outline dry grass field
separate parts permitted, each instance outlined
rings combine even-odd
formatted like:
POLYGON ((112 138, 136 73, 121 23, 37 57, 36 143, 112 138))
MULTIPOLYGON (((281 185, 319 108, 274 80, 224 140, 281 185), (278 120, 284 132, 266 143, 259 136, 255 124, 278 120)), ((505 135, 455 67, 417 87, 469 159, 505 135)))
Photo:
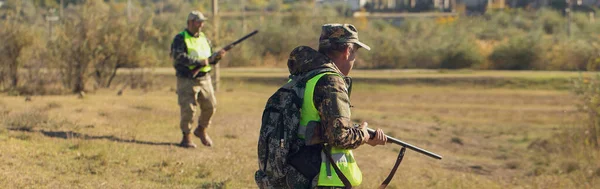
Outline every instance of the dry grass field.
MULTIPOLYGON (((29 102, 22 96, 0 95, 0 188, 257 188, 252 178, 257 167, 256 148, 261 114, 267 99, 286 78, 285 69, 262 70, 226 69, 217 95, 218 107, 210 133, 215 143, 213 148, 182 149, 176 146, 182 137, 178 127, 179 111, 175 91, 175 77, 170 69, 154 70, 152 90, 126 90, 118 97, 116 87, 88 93, 82 100, 75 95, 59 96, 33 96, 29 102)), ((443 160, 436 160, 409 150, 389 188, 598 188, 600 184, 600 152, 587 147, 582 139, 585 114, 577 110, 577 100, 568 90, 568 77, 577 77, 578 73, 546 72, 412 71, 391 71, 357 71, 351 98, 353 105, 353 121, 369 121, 371 127, 382 128, 389 135, 444 156, 443 160)), ((355 151, 356 158, 363 172, 364 180, 360 188, 376 188, 389 172, 400 147, 390 144, 380 147, 362 146, 355 151)), ((196 144, 202 144, 196 137, 196 144)))

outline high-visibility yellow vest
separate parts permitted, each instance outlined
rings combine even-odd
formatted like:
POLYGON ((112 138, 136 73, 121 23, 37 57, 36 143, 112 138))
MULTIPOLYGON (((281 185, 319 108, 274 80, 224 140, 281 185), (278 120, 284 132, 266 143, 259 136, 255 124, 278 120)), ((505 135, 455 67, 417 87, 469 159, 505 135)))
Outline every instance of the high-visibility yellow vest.
MULTIPOLYGON (((187 48, 187 52, 189 56, 202 60, 204 59, 208 59, 211 55, 211 48, 205 35, 203 32, 200 32, 198 37, 191 36, 188 32, 184 31, 181 31, 183 32, 179 33, 184 35, 184 40, 186 44, 187 48)), ((208 72, 212 69, 210 65, 210 64, 207 65, 203 67, 202 67, 200 71, 203 72, 208 72)), ((187 67, 191 70, 192 70, 196 68, 196 66, 192 65, 187 67)))
MULTIPOLYGON (((306 84, 301 112, 301 116, 299 132, 299 137, 303 139, 305 138, 304 133, 309 122, 314 121, 318 122, 321 120, 317 109, 314 104, 313 97, 315 86, 319 79, 326 74, 334 74, 340 76, 336 73, 320 73, 309 80, 306 84)), ((332 147, 331 152, 332 157, 343 174, 350 182, 352 186, 357 186, 361 184, 362 180, 362 174, 355 160, 351 150, 332 147)), ((338 176, 330 162, 323 152, 321 152, 321 163, 318 181, 318 186, 339 186, 343 188, 344 184, 338 176)))

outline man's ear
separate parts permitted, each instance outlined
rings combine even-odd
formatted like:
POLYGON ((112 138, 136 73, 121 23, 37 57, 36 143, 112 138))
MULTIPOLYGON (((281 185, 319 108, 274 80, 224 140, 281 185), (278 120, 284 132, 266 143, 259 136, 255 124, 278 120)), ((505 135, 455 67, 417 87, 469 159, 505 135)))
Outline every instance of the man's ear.
POLYGON ((343 54, 346 60, 348 60, 350 57, 352 49, 351 47, 347 46, 344 51, 344 54, 343 54))

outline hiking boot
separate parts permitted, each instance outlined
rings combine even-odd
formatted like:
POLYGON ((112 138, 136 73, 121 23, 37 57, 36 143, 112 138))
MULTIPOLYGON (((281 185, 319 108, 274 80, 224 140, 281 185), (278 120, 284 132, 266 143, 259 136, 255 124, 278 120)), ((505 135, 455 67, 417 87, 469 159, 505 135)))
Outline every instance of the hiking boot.
POLYGON ((202 144, 206 146, 211 147, 213 143, 212 142, 212 141, 208 135, 206 131, 206 128, 199 126, 195 129, 194 134, 194 135, 200 138, 202 142, 202 144))
POLYGON ((183 137, 181 143, 179 145, 180 147, 189 148, 196 148, 197 146, 198 145, 194 144, 190 138, 190 133, 183 133, 183 137))

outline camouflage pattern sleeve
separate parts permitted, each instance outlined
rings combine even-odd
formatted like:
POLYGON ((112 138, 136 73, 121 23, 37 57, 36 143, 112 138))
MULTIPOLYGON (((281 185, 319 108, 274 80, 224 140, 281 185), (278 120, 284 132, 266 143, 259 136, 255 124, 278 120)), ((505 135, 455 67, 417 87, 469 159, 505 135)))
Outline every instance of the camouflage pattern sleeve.
POLYGON ((316 107, 319 112, 321 119, 322 135, 327 143, 335 147, 347 149, 354 149, 366 142, 365 141, 366 133, 355 127, 351 124, 350 102, 346 85, 343 78, 336 75, 325 75, 316 83, 314 94, 314 102, 316 107))
POLYGON ((172 57, 175 61, 175 65, 178 66, 182 66, 186 67, 194 65, 197 66, 206 66, 206 64, 204 60, 199 60, 192 57, 187 54, 187 47, 184 40, 184 36, 180 34, 179 34, 175 36, 171 45, 171 55, 172 57))

